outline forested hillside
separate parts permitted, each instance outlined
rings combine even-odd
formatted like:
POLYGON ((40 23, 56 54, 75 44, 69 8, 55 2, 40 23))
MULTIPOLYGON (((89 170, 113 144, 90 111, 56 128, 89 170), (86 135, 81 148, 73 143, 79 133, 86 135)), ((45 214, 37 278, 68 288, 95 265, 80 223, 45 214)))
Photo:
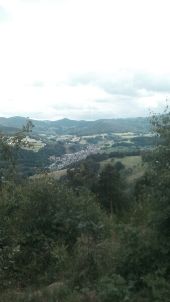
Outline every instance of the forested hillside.
MULTIPOLYGON (((54 121, 46 121, 32 120, 35 127, 32 133, 41 134, 39 133, 52 134, 68 134, 87 135, 104 133, 111 132, 128 132, 130 131, 135 132, 139 132, 144 133, 149 131, 149 122, 148 118, 138 117, 140 118, 131 118, 109 119, 104 119, 93 121, 80 121, 65 119, 54 121)), ((21 117, 16 117, 6 118, 0 117, 0 129, 4 130, 8 133, 13 132, 12 128, 19 129, 27 122, 27 118, 21 117)))
MULTIPOLYGON (((119 160, 101 163, 92 156, 81 162, 73 168, 67 169, 67 174, 58 180, 48 176, 32 179, 26 177, 19 178, 17 174, 17 153, 23 142, 21 138, 29 132, 29 128, 25 127, 21 136, 16 135, 13 139, 13 144, 9 145, 4 135, 0 137, 1 170, 0 195, 0 301, 5 302, 13 301, 20 302, 48 302, 52 301, 69 302, 152 302, 168 302, 170 298, 170 159, 170 113, 168 109, 164 114, 153 116, 151 120, 151 124, 154 131, 154 148, 147 149, 142 154, 142 160, 145 167, 144 171, 140 177, 129 180, 127 171, 123 163, 119 160)), ((148 140, 142 139, 138 143, 142 144, 148 140)))

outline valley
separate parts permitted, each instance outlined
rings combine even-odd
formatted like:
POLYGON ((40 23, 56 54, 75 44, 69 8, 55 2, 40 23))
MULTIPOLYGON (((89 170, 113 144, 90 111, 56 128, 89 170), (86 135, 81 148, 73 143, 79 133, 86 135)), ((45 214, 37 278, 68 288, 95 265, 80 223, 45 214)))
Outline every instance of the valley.
MULTIPOLYGON (((150 129, 143 131, 136 128, 131 131, 127 128, 121 131, 121 124, 119 130, 97 133, 80 135, 78 128, 76 133, 72 134, 36 132, 36 126, 30 131, 20 131, 15 134, 1 135, 1 224, 3 249, 1 249, 2 267, 1 279, 4 302, 11 302, 11 295, 18 294, 17 302, 30 301, 49 301, 53 294, 42 291, 56 284, 62 287, 54 293, 55 300, 63 297, 62 301, 95 301, 87 299, 87 294, 91 295, 93 289, 95 299, 106 296, 105 300, 100 299, 96 301, 108 301, 108 283, 111 289, 111 301, 121 292, 125 298, 128 292, 129 301, 136 301, 136 286, 129 291, 129 284, 137 281, 139 285, 142 277, 148 276, 143 270, 144 266, 152 272, 152 265, 148 264, 148 254, 151 260, 155 252, 155 243, 150 225, 150 218, 155 210, 154 205, 158 194, 154 195, 152 184, 156 193, 160 193, 158 186, 158 178, 161 167, 162 172, 159 184, 163 180, 161 191, 165 194, 164 184, 169 183, 164 173, 169 157, 164 157, 164 146, 159 135, 153 135, 150 129), (27 292, 27 288, 31 288, 29 296, 27 292), (40 300, 36 300, 38 291, 40 300), (141 267, 141 258, 144 263, 141 267), (156 164, 161 162, 161 166, 156 164)), ((156 253, 161 249, 159 241, 156 246, 156 253)), ((143 291, 138 290, 138 296, 143 297, 143 291)), ((155 258, 154 265, 162 265, 155 258)), ((168 256, 165 260, 165 268, 169 262, 168 256)), ((148 293, 147 288, 143 286, 144 290, 148 293)))
MULTIPOLYGON (((155 139, 152 134, 151 130, 148 125, 148 120, 145 118, 137 118, 133 119, 126 119, 89 121, 74 121, 66 119, 53 122, 54 121, 39 121, 31 120, 32 126, 31 132, 27 133, 23 140, 23 146, 19 151, 17 157, 17 165, 21 176, 31 176, 39 174, 55 172, 72 168, 88 158, 91 157, 97 162, 101 162, 101 167, 106 160, 106 162, 115 158, 123 159, 125 157, 141 156, 142 152, 152 148, 155 139), (105 133, 106 127, 107 124, 107 130, 105 133)), ((12 142, 14 129, 20 126, 20 130, 29 120, 19 117, 15 117, 13 118, 0 118, 0 123, 6 128, 13 129, 12 133, 7 135, 9 143, 12 142)))
MULTIPOLYGON (((117 134, 113 133, 106 133, 101 135, 85 136, 79 136, 65 135, 53 137, 52 138, 47 136, 42 139, 41 135, 38 139, 28 139, 30 143, 30 148, 28 144, 28 146, 22 150, 22 154, 24 151, 28 153, 31 158, 37 157, 37 164, 39 161, 41 156, 43 155, 44 161, 42 164, 42 170, 44 169, 49 172, 62 170, 71 167, 91 156, 96 155, 100 157, 100 161, 111 158, 117 157, 122 158, 126 156, 139 156, 141 152, 146 150, 152 147, 153 139, 152 135, 148 133, 144 135, 136 133, 122 133, 117 134)), ((36 167, 36 161, 34 161, 35 165, 36 167)))

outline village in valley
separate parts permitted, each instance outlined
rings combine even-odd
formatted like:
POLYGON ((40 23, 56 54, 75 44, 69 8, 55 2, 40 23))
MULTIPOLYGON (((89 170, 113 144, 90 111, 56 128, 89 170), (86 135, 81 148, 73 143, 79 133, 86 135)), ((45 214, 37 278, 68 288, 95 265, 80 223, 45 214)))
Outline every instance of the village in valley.
POLYGON ((59 170, 63 169, 68 166, 75 163, 85 159, 90 155, 99 153, 100 152, 100 148, 94 145, 89 145, 84 149, 80 151, 73 153, 69 153, 62 156, 57 157, 55 156, 50 156, 50 158, 49 158, 52 163, 53 164, 50 164, 49 168, 51 171, 54 170, 59 170))

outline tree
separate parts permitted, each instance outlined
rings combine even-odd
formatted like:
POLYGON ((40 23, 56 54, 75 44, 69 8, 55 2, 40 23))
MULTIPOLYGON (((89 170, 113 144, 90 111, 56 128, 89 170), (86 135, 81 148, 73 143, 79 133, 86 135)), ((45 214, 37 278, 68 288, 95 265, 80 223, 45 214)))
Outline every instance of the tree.
POLYGON ((99 201, 104 208, 112 214, 114 213, 117 214, 121 212, 126 205, 125 201, 125 197, 123 193, 124 185, 122 180, 121 177, 119 169, 109 164, 104 167, 104 168, 102 172, 101 172, 99 176, 99 180, 96 189, 96 191, 99 201))
POLYGON ((23 286, 37 283, 50 282, 57 280, 67 264, 67 255, 71 253, 79 237, 85 236, 94 242, 99 241, 107 236, 108 232, 107 216, 101 210, 98 204, 95 202, 94 197, 84 190, 78 196, 68 187, 57 182, 53 179, 46 177, 38 180, 28 181, 21 185, 16 185, 2 192, 0 198, 0 272, 0 283, 15 285, 17 283, 23 286))
POLYGON ((124 231, 120 234, 124 233, 123 244, 123 248, 120 249, 118 261, 118 270, 125 277, 135 281, 138 288, 141 292, 145 290, 145 294, 148 298, 148 301, 169 301, 170 285, 169 287, 170 273, 170 243, 169 239, 170 233, 170 113, 167 107, 163 114, 155 115, 151 118, 151 122, 156 143, 155 148, 145 153, 144 160, 147 164, 146 172, 145 174, 137 185, 137 204, 134 205, 134 211, 132 216, 130 229, 126 226, 124 231))
POLYGON ((164 236, 169 239, 170 225, 170 113, 167 107, 163 115, 157 115, 153 116, 152 121, 153 129, 157 139, 157 145, 153 152, 148 155, 145 159, 148 163, 149 167, 147 172, 147 176, 149 180, 150 187, 146 189, 149 191, 149 192, 153 206, 154 213, 152 221, 153 225, 157 230, 160 234, 162 238, 164 236))
POLYGON ((72 188, 76 189, 82 187, 84 187, 92 191, 93 191, 93 188, 96 182, 97 177, 100 166, 98 162, 97 162, 91 158, 87 158, 87 159, 82 161, 78 166, 73 169, 68 169, 67 172, 67 179, 68 183, 72 188))
POLYGON ((29 145, 29 142, 25 141, 24 142, 24 138, 32 131, 33 125, 29 118, 25 126, 19 131, 14 135, 10 137, 5 135, 2 133, 0 133, 0 183, 2 184, 3 181, 7 181, 14 180, 16 176, 16 163, 19 149, 24 146, 24 147, 29 145))

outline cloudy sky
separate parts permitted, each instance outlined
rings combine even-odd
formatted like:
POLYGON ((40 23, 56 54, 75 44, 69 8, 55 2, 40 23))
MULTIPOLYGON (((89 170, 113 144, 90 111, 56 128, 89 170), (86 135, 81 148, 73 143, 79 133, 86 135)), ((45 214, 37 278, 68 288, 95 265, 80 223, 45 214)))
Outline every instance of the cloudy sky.
POLYGON ((170 95, 170 41, 169 37, 170 21, 170 0, 0 0, 0 116, 13 116, 20 115, 40 119, 48 119, 55 120, 65 117, 75 119, 91 119, 141 116, 149 115, 149 111, 156 112, 161 110, 170 95))

